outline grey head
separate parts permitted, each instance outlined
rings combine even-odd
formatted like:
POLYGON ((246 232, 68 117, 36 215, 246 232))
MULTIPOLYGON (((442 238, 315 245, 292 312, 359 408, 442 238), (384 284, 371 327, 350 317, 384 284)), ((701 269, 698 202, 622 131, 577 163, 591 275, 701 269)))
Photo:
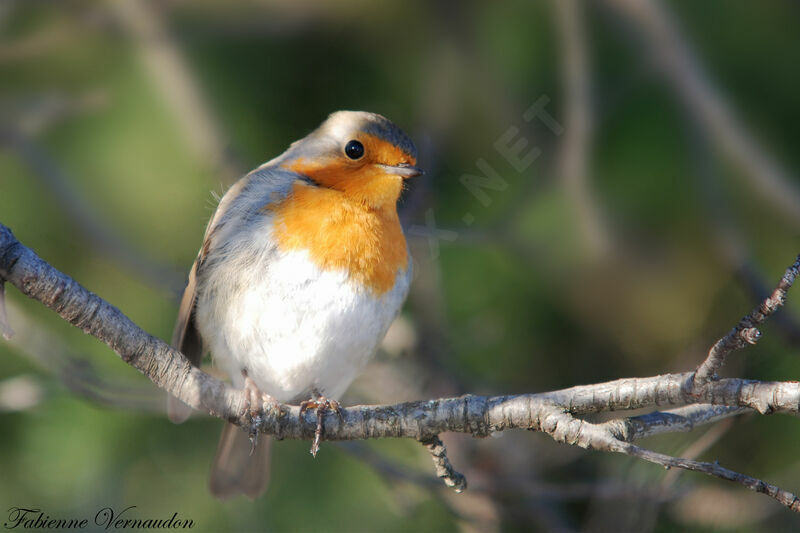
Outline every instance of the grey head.
POLYGON ((407 177, 420 174, 420 170, 415 168, 417 153, 415 145, 404 131, 388 119, 379 114, 361 111, 338 111, 333 113, 316 129, 303 138, 295 142, 281 155, 269 162, 264 166, 281 165, 301 159, 317 161, 324 158, 339 157, 345 153, 349 142, 357 140, 365 144, 364 139, 374 138, 396 149, 387 151, 385 144, 379 143, 384 161, 379 161, 387 167, 407 168, 410 170, 394 172, 407 177))

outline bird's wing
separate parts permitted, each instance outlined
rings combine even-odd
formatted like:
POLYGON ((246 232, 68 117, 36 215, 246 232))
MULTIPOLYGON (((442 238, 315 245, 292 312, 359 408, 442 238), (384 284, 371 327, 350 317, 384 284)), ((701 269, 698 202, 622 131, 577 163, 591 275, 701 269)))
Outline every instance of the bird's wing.
MULTIPOLYGON (((195 324, 195 309, 197 297, 197 277, 202 268, 210 247, 210 240, 232 203, 251 178, 250 174, 235 183, 226 193, 220 202, 206 229, 202 246, 190 271, 187 284, 182 297, 171 341, 171 346, 177 349, 194 365, 199 367, 205 352, 205 348, 195 324)), ((176 398, 169 395, 167 409, 170 420, 176 423, 180 423, 184 421, 191 415, 192 409, 176 398)))

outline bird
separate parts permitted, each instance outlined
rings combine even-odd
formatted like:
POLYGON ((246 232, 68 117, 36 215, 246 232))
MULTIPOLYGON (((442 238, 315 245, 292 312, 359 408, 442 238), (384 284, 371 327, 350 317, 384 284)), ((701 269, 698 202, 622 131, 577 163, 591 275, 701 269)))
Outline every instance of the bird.
MULTIPOLYGON (((417 148, 406 133, 382 115, 362 111, 334 111, 320 126, 276 157, 243 176, 225 192, 207 226, 201 248, 190 272, 177 317, 171 343, 197 367, 208 351, 214 362, 242 392, 245 404, 254 410, 258 401, 295 404, 318 409, 317 448, 324 408, 339 409, 338 400, 371 358, 406 300, 412 276, 412 261, 396 208, 407 179, 424 173, 417 165, 417 148)), ((229 423, 224 428, 211 470, 210 490, 222 500, 242 493, 254 500, 265 491, 269 476, 269 438, 261 438, 253 445, 247 432, 229 423)), ((172 421, 181 422, 192 410, 175 398, 170 398, 168 412, 172 421)))

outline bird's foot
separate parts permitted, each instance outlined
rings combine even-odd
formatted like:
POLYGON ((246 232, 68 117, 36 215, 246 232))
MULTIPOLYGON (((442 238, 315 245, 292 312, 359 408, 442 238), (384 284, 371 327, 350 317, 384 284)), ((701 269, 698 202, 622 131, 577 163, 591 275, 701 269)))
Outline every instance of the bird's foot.
POLYGON ((268 411, 272 410, 280 412, 280 404, 276 399, 260 390, 254 380, 248 376, 247 372, 244 368, 241 373, 244 378, 244 386, 242 391, 243 401, 243 409, 241 413, 242 416, 249 412, 250 419, 249 438, 251 442, 251 450, 251 456, 257 444, 260 426, 264 416, 268 411))
POLYGON ((319 450, 321 441, 324 431, 323 422, 324 424, 324 416, 326 411, 332 411, 336 413, 342 421, 344 420, 342 409, 338 401, 326 398, 317 391, 312 391, 312 398, 304 401, 300 403, 300 417, 302 418, 307 410, 315 408, 317 421, 314 440, 310 451, 314 458, 319 450))

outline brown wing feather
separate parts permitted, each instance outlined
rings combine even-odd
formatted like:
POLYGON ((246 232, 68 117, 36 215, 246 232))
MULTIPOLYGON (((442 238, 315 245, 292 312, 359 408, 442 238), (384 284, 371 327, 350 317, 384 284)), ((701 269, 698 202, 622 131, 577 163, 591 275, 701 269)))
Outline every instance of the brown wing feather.
MULTIPOLYGON (((231 187, 220 202, 206 229, 201 249, 190 271, 187 285, 183 294, 176 321, 171 342, 171 346, 178 349, 194 365, 199 367, 205 352, 203 343, 195 324, 194 314, 197 297, 197 276, 208 253, 210 245, 210 238, 235 197, 239 194, 249 180, 249 175, 237 182, 231 187)), ((167 408, 169 419, 175 423, 180 423, 186 420, 192 412, 191 408, 173 396, 168 396, 167 408)))
MULTIPOLYGON (((176 321, 171 342, 172 346, 180 351, 194 365, 199 367, 204 353, 203 343, 195 326, 194 311, 196 300, 197 267, 201 257, 197 258, 191 269, 187 285, 183 294, 176 321)), ((170 395, 167 404, 167 411, 170 420, 175 423, 180 423, 184 421, 191 415, 192 409, 181 401, 170 395)))
POLYGON ((195 261, 189 274, 188 283, 184 291, 178 313, 171 341, 172 346, 179 349, 195 366, 199 366, 202 356, 202 343, 200 339, 194 323, 194 308, 196 301, 196 273, 198 261, 195 261))

